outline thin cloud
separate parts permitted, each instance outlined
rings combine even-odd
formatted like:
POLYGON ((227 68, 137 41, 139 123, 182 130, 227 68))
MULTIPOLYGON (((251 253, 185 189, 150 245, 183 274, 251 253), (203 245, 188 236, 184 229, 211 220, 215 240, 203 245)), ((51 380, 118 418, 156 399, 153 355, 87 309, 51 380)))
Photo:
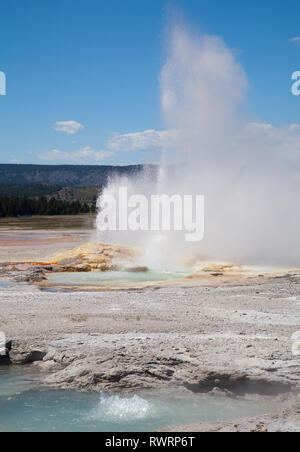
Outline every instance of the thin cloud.
POLYGON ((289 40, 290 43, 300 45, 300 36, 296 36, 294 37, 289 40))
POLYGON ((75 164, 97 164, 102 161, 112 156, 114 154, 110 151, 100 150, 96 150, 89 146, 80 149, 72 152, 64 152, 57 149, 49 150, 43 152, 38 155, 38 159, 41 160, 51 162, 63 162, 75 164))
POLYGON ((175 140, 179 132, 166 130, 164 131, 157 131, 152 129, 140 132, 136 132, 124 134, 115 133, 111 139, 107 143, 105 149, 93 149, 90 145, 77 150, 69 152, 62 151, 58 149, 46 150, 37 155, 37 159, 49 162, 60 163, 64 162, 76 164, 97 164, 102 161, 111 157, 118 153, 146 151, 160 151, 168 148, 175 144, 175 140))
POLYGON ((176 131, 167 130, 163 131, 158 131, 152 129, 138 132, 123 134, 114 134, 112 138, 108 141, 107 146, 109 150, 116 152, 145 151, 161 150, 169 146, 174 143, 177 135, 176 131))
POLYGON ((77 133, 84 128, 84 126, 76 121, 71 120, 69 121, 57 121, 53 127, 57 132, 63 132, 70 135, 73 135, 77 133))
MULTIPOLYGON (((151 129, 140 132, 136 132, 124 134, 114 134, 112 138, 108 141, 105 149, 95 149, 89 146, 70 152, 66 152, 56 149, 44 151, 37 156, 39 160, 51 162, 63 162, 77 164, 97 164, 119 153, 144 152, 148 152, 152 157, 152 152, 159 151, 173 152, 178 146, 178 139, 183 131, 177 130, 165 130, 159 131, 151 129)), ((239 138, 239 145, 244 148, 248 148, 253 150, 257 148, 259 143, 265 145, 273 155, 278 155, 283 152, 289 156, 289 160, 300 166, 300 158, 298 158, 298 149, 300 149, 300 124, 294 123, 284 127, 277 127, 269 123, 257 122, 248 123, 241 131, 239 138)), ((135 156, 132 163, 137 163, 137 159, 135 156)), ((138 160, 142 162, 141 155, 138 160)))
MULTIPOLYGON (((295 123, 282 127, 278 127, 268 123, 258 122, 253 122, 245 125, 241 131, 239 136, 238 145, 244 149, 249 147, 249 152, 255 153, 254 150, 262 143, 269 149, 273 156, 284 153, 288 159, 300 165, 300 155, 298 155, 300 148, 300 124, 295 123)), ((147 130, 143 132, 128 133, 123 135, 115 134, 113 138, 107 143, 107 149, 115 153, 121 152, 154 151, 162 151, 170 152, 173 156, 174 149, 178 148, 177 140, 184 132, 179 130, 167 130, 163 131, 147 130)))

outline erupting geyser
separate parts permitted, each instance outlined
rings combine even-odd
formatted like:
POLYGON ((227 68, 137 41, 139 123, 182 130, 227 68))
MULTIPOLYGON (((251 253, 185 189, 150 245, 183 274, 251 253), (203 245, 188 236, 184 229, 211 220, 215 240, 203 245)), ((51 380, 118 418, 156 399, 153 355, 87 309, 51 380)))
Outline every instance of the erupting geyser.
MULTIPOLYGON (((247 78, 234 53, 220 38, 213 36, 198 36, 179 26, 174 26, 169 36, 167 59, 161 74, 161 99, 166 131, 162 134, 164 143, 158 180, 154 182, 146 175, 138 180, 112 180, 103 194, 115 194, 119 186, 127 186, 129 192, 138 194, 205 195, 205 235, 203 240, 196 243, 188 243, 185 239, 185 231, 168 232, 120 231, 101 234, 101 241, 105 241, 144 247, 146 260, 161 267, 179 266, 187 258, 196 256, 241 263, 273 265, 298 265, 300 244, 300 215, 298 207, 300 176, 299 156, 300 142, 300 126, 278 127, 259 122, 249 122, 245 113, 245 102, 247 87, 247 78)), ((98 228, 101 220, 99 215, 98 228)))

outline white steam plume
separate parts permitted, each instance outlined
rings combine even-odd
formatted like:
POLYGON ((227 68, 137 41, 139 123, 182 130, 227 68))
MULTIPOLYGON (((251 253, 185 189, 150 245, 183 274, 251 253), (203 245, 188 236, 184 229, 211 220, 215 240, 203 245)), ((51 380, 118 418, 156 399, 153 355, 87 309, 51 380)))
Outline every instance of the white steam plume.
MULTIPOLYGON (((167 130, 172 131, 173 137, 171 144, 165 143, 159 182, 156 187, 141 183, 135 184, 132 190, 138 193, 196 194, 203 194, 206 200, 205 237, 203 242, 188 244, 182 235, 166 233, 160 238, 144 233, 127 233, 126 242, 133 244, 144 244, 153 261, 165 266, 194 255, 205 256, 217 259, 249 264, 300 265, 300 216, 298 205, 300 178, 300 135, 297 126, 279 129, 265 124, 249 124, 242 110, 247 88, 247 78, 242 68, 237 62, 234 54, 219 37, 190 35, 183 27, 176 26, 170 35, 168 56, 161 75, 162 107, 167 130), (174 163, 178 164, 178 168, 170 167, 174 163)), ((105 190, 111 193, 120 182, 116 181, 105 190)), ((113 239, 118 242, 118 235, 113 239)))

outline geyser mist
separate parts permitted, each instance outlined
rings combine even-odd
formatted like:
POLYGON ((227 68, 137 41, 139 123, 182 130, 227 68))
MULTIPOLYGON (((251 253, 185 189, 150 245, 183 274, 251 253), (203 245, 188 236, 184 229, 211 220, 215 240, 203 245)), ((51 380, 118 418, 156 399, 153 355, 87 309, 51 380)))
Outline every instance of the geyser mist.
POLYGON ((161 166, 156 182, 146 176, 135 181, 113 180, 105 190, 105 194, 115 193, 118 187, 125 184, 131 193, 198 195, 205 195, 205 236, 201 242, 191 244, 184 240, 184 234, 169 232, 154 233, 138 232, 108 233, 100 238, 111 242, 141 246, 145 249, 145 259, 152 265, 169 267, 180 265, 188 258, 222 260, 238 263, 276 265, 298 265, 300 217, 298 203, 300 178, 299 173, 300 127, 295 124, 289 127, 276 128, 269 124, 249 122, 244 112, 247 87, 247 78, 235 55, 220 38, 213 36, 198 36, 176 25, 169 34, 167 59, 161 73, 161 102, 166 131, 160 133, 163 138, 161 166))

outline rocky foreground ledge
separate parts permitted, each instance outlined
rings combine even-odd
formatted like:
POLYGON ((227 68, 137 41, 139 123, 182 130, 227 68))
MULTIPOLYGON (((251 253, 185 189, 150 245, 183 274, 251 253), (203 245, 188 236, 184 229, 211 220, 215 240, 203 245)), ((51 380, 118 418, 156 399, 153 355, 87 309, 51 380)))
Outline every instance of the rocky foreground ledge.
MULTIPOLYGON (((174 387, 196 392, 210 392, 232 397, 260 394, 271 399, 277 397, 294 407, 277 414, 268 415, 269 424, 263 420, 261 430, 268 429, 287 430, 300 431, 298 397, 300 382, 299 356, 292 354, 293 333, 300 330, 300 279, 293 274, 284 277, 245 280, 237 284, 236 280, 222 284, 219 280, 208 286, 203 282, 182 282, 174 286, 157 286, 143 290, 104 291, 100 292, 45 291, 36 286, 19 282, 0 290, 0 330, 5 332, 8 340, 6 362, 19 365, 31 363, 43 371, 40 378, 44 384, 57 388, 74 388, 84 390, 111 391, 174 387)), ((209 426, 200 423, 198 427, 201 431, 210 428, 219 431, 237 429, 252 431, 261 422, 257 420, 209 426)), ((9 281, 8 275, 3 275, 3 281, 9 281)))
POLYGON ((163 432, 195 432, 228 433, 240 433, 244 432, 259 433, 295 432, 299 432, 300 426, 300 404, 290 409, 273 414, 233 421, 216 423, 202 422, 184 426, 177 426, 176 428, 164 429, 163 432))

